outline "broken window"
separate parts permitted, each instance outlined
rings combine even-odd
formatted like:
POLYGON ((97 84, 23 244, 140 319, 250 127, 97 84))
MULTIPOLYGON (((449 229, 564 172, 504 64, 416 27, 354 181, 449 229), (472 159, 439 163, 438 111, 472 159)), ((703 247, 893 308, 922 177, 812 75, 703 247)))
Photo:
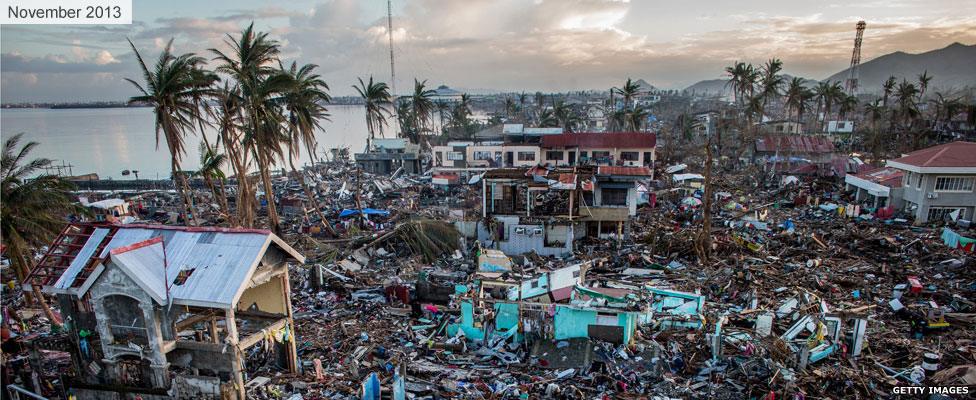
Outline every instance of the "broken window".
POLYGON ((484 161, 491 160, 492 160, 492 156, 490 151, 474 151, 473 156, 474 160, 484 161))
POLYGON ((464 154, 461 152, 452 151, 447 153, 447 159, 453 161, 460 161, 464 160, 464 154))
POLYGON ((602 205, 609 206, 627 206, 627 195, 628 189, 607 188, 603 188, 602 191, 602 205))
POLYGON ((518 152, 517 154, 519 162, 520 161, 535 161, 535 153, 533 152, 518 152))
POLYGON ((546 154, 546 160, 549 161, 561 161, 563 158, 563 152, 561 151, 547 151, 546 154))
POLYGON ((635 161, 633 162, 639 161, 639 156, 640 156, 639 152, 633 152, 628 151, 624 152, 621 152, 620 155, 621 160, 626 161, 635 161))

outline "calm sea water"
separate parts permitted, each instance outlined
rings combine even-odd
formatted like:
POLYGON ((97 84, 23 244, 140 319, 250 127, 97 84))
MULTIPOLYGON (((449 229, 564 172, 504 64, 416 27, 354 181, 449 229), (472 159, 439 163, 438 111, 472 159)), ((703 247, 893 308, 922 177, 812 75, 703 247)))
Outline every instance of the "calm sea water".
MULTIPOLYGON (((35 157, 44 157, 54 160, 56 164, 70 164, 75 175, 97 173, 101 178, 132 179, 132 175, 122 177, 121 170, 137 170, 142 179, 168 178, 170 174, 169 157, 165 142, 156 148, 153 111, 149 108, 107 108, 103 109, 0 109, 0 137, 5 139, 17 133, 24 133, 24 140, 37 141, 40 145, 31 153, 35 157)), ((353 152, 361 151, 365 146, 367 135, 365 123, 365 112, 363 106, 330 106, 331 121, 323 122, 323 129, 316 134, 319 144, 319 156, 329 148, 348 147, 353 152)), ((186 154, 183 159, 183 168, 194 171, 199 165, 198 146, 201 140, 198 134, 186 138, 186 154)), ((308 162, 309 156, 303 152, 299 161, 303 164, 308 162)), ((216 132, 211 130, 207 136, 213 142, 216 132)))

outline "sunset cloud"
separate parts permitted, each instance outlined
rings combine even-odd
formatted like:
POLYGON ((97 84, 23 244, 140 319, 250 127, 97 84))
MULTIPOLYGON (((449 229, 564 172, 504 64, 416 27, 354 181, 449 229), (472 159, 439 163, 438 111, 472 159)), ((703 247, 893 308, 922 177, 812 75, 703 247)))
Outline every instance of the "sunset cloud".
MULTIPOLYGON (((738 5, 719 1, 703 1, 688 5, 606 0, 531 1, 517 0, 412 0, 395 2, 394 37, 400 89, 414 77, 470 89, 552 91, 606 88, 628 77, 643 78, 660 87, 680 89, 697 81, 721 77, 723 67, 737 60, 759 63, 772 56, 784 59, 786 72, 819 80, 845 68, 849 62, 856 20, 868 20, 863 49, 864 60, 897 51, 920 52, 943 47, 953 42, 976 44, 976 4, 967 1, 943 0, 924 3, 897 1, 875 6, 780 1, 738 5)), ((2 26, 3 73, 21 73, 3 78, 3 101, 36 100, 39 93, 59 93, 55 86, 38 92, 37 87, 63 83, 63 97, 79 96, 81 79, 54 79, 57 74, 102 74, 97 81, 107 86, 97 92, 114 100, 132 94, 122 79, 137 74, 126 37, 152 57, 172 37, 176 51, 210 55, 207 48, 222 48, 227 33, 236 33, 251 21, 281 42, 284 59, 316 64, 337 95, 349 94, 356 77, 373 75, 384 80, 389 78, 388 37, 385 7, 355 0, 326 0, 242 10, 238 2, 223 1, 191 14, 137 15, 133 26, 2 26)))

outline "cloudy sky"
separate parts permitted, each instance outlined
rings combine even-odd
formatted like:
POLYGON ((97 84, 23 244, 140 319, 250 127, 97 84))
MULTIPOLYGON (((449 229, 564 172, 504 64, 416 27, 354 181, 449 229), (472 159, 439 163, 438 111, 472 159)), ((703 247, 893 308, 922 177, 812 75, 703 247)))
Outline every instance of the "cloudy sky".
MULTIPOLYGON (((697 81, 722 77, 722 68, 736 60, 760 62, 774 55, 784 60, 787 73, 821 80, 849 64, 855 22, 864 18, 868 23, 863 46, 864 60, 895 51, 921 52, 955 43, 976 44, 976 0, 862 0, 851 6, 842 1, 742 0, 736 2, 721 0, 664 1, 650 0, 397 0, 393 2, 395 50, 399 88, 407 89, 413 77, 467 89, 550 91, 608 88, 629 77, 642 78, 661 88, 682 88, 697 81)), ((211 58, 208 48, 222 48, 226 33, 235 33, 251 21, 281 42, 285 62, 317 63, 335 95, 351 94, 355 77, 372 75, 388 81, 389 71, 385 0, 295 0, 289 1, 225 0, 135 0, 133 25, 77 26, 3 26, 0 30, 1 102, 123 100, 135 92, 122 78, 138 78, 134 57, 125 39, 130 37, 146 58, 153 58, 171 37, 178 52, 195 52, 211 58)))

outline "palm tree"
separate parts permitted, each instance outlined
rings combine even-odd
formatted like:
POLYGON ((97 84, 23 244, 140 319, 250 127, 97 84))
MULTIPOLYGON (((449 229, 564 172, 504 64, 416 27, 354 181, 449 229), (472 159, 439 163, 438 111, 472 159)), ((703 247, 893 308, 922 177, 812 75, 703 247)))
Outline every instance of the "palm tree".
POLYGON ((368 82, 363 82, 362 78, 358 78, 359 86, 353 86, 365 103, 367 128, 369 135, 367 145, 367 149, 371 148, 372 140, 375 139, 377 131, 382 136, 384 127, 387 123, 386 119, 390 114, 389 108, 392 104, 392 99, 388 85, 382 82, 375 82, 371 75, 368 82))
POLYGON ((766 106, 770 100, 780 96, 780 89, 784 82, 783 77, 779 73, 782 69, 783 64, 781 60, 774 58, 769 60, 761 69, 761 94, 763 99, 762 104, 762 108, 760 111, 760 122, 764 116, 766 106))
POLYGON ((623 86, 619 88, 612 88, 610 92, 616 91, 616 93, 620 94, 623 99, 624 103, 624 108, 631 108, 631 104, 632 100, 636 97, 640 89, 639 85, 630 78, 628 78, 625 82, 623 86))
POLYGON ((525 105, 527 101, 527 95, 523 90, 518 96, 518 108, 520 116, 519 121, 524 121, 528 119, 525 114, 526 110, 525 105))
POLYGON ((871 103, 865 105, 864 110, 864 114, 868 121, 871 134, 870 146, 873 154, 872 159, 876 162, 881 159, 881 149, 883 141, 881 139, 882 135, 879 128, 881 120, 883 119, 886 113, 886 107, 881 99, 879 99, 871 103))
POLYGON ((846 94, 841 86, 839 82, 833 82, 828 85, 826 92, 823 93, 824 111, 824 118, 821 125, 821 131, 824 131, 827 122, 830 118, 831 114, 832 106, 842 101, 846 96, 846 94))
POLYGON ((895 76, 889 76, 889 78, 884 82, 882 86, 883 90, 883 99, 882 106, 887 107, 888 103, 889 96, 892 94, 895 87, 897 83, 895 76))
MULTIPOLYGON (((802 78, 797 77, 793 77, 789 83, 785 93, 785 102, 787 113, 787 118, 788 122, 791 118, 793 110, 803 108, 802 104, 805 102, 806 88, 804 87, 802 78)), ((797 119, 802 122, 802 117, 797 119)))
POLYGON ((541 125, 541 113, 545 106, 545 98, 542 92, 538 91, 534 94, 535 109, 534 113, 537 120, 536 122, 541 125))
POLYGON ((928 87, 933 77, 927 73, 927 69, 921 74, 919 75, 918 80, 919 87, 918 100, 921 102, 928 87))
POLYGON ((439 115, 439 124, 440 130, 442 134, 445 132, 445 128, 444 119, 445 112, 449 110, 449 105, 444 101, 438 101, 434 103, 439 115))
POLYGON ((734 101, 738 106, 744 99, 744 94, 751 91, 752 76, 753 74, 751 64, 736 61, 733 65, 725 68, 725 71, 729 78, 726 86, 730 88, 733 94, 734 101))
POLYGON ((451 111, 450 118, 450 123, 454 131, 454 136, 461 138, 468 138, 473 133, 471 130, 470 116, 472 112, 470 105, 470 97, 465 93, 463 93, 460 100, 451 111))
POLYGON ((955 115, 960 113, 964 108, 965 106, 961 99, 957 97, 953 98, 940 92, 935 92, 935 98, 929 101, 934 107, 934 111, 935 129, 941 131, 952 119, 955 115))
POLYGON ((245 227, 252 227, 255 218, 254 213, 255 208, 253 192, 249 176, 250 153, 247 148, 243 148, 243 135, 242 96, 239 86, 231 86, 226 81, 223 87, 215 90, 212 95, 215 105, 209 109, 218 131, 219 143, 223 144, 227 156, 233 168, 237 182, 237 194, 236 199, 237 217, 235 222, 245 227))
POLYGON ((504 108, 505 114, 507 119, 509 119, 514 115, 516 111, 516 107, 517 107, 513 98, 506 96, 504 104, 504 108))
POLYGON ((627 119, 632 131, 641 131, 646 121, 649 114, 649 110, 644 107, 636 107, 627 114, 627 119))
POLYGON ((545 109, 538 115, 539 123, 539 127, 560 127, 560 122, 553 111, 549 109, 545 109))
POLYGON ((188 131, 192 131, 196 122, 201 119, 198 98, 209 92, 209 86, 217 80, 216 75, 201 73, 200 67, 206 62, 203 58, 190 53, 177 56, 172 54, 172 40, 168 41, 151 71, 133 43, 129 40, 130 46, 135 54, 142 73, 145 86, 131 79, 125 78, 143 94, 129 98, 129 103, 143 103, 152 105, 155 116, 156 145, 158 150, 161 135, 165 141, 171 157, 171 172, 174 183, 182 199, 188 221, 196 222, 191 193, 186 177, 181 168, 181 161, 185 153, 184 139, 188 131))
POLYGON ((270 178, 270 170, 276 160, 283 157, 282 143, 286 142, 288 137, 281 129, 285 121, 279 98, 292 89, 295 81, 287 74, 274 67, 278 62, 279 46, 278 42, 268 38, 266 33, 253 31, 253 23, 241 32, 240 37, 236 39, 228 34, 225 43, 231 52, 225 53, 216 49, 209 49, 216 55, 215 59, 221 62, 216 71, 229 75, 236 80, 241 92, 243 140, 243 147, 252 153, 256 160, 268 206, 269 228, 276 233, 280 233, 280 221, 277 213, 273 185, 270 178))
MULTIPOLYGON (((915 99, 920 90, 913 84, 903 80, 898 86, 895 92, 897 99, 897 106, 894 121, 901 123, 901 132, 903 137, 911 132, 916 120, 920 115, 915 99)), ((911 140, 911 148, 917 148, 920 137, 914 134, 911 140)))
MULTIPOLYGON (((817 105, 816 110, 814 117, 814 123, 820 122, 821 118, 820 113, 822 108, 825 104, 827 100, 826 99, 831 96, 831 85, 830 81, 825 81, 823 82, 818 82, 816 86, 813 88, 812 93, 814 97, 817 101, 817 105)), ((826 116, 824 116, 823 120, 826 120, 826 116)))
POLYGON ((552 114, 557 119, 558 126, 562 128, 564 132, 573 132, 580 119, 570 106, 563 101, 559 100, 553 104, 552 114))
MULTIPOLYGON (((226 177, 223 171, 223 167, 227 162, 227 154, 219 153, 216 146, 210 147, 207 143, 201 142, 199 146, 200 167, 195 175, 201 177, 208 188, 228 220, 233 220, 227 200, 224 181, 226 177), (215 185, 215 180, 220 186, 215 185)), ((232 226, 237 224, 231 221, 232 226)))
POLYGON ((306 182, 304 174, 298 171, 294 164, 294 160, 298 159, 302 145, 312 157, 316 144, 315 131, 321 129, 320 121, 329 120, 329 114, 325 105, 332 100, 327 91, 328 86, 314 70, 317 66, 313 64, 306 64, 299 69, 294 61, 288 70, 282 72, 291 78, 293 85, 291 89, 282 96, 284 107, 288 114, 288 163, 293 175, 297 178, 310 205, 321 221, 322 225, 330 234, 335 235, 335 231, 322 212, 316 197, 306 182))
MULTIPOLYGON (((421 81, 415 80, 414 91, 410 99, 412 110, 413 124, 416 129, 418 134, 422 134, 430 131, 430 124, 435 106, 432 99, 436 92, 425 87, 427 80, 421 81)), ((415 138, 417 143, 421 142, 419 136, 415 138)))
MULTIPOLYGON (((52 162, 46 158, 28 160, 30 152, 38 146, 38 142, 29 142, 21 147, 17 148, 24 134, 17 134, 4 141, 0 161, 0 176, 2 180, 0 187, 0 229, 5 252, 21 285, 25 284, 33 264, 34 256, 33 249, 39 249, 47 245, 59 234, 66 222, 66 218, 70 213, 80 211, 73 201, 70 192, 72 185, 54 175, 36 175, 52 162)), ((34 296, 43 309, 49 320, 56 324, 61 322, 48 306, 38 286, 33 285, 34 296)))

